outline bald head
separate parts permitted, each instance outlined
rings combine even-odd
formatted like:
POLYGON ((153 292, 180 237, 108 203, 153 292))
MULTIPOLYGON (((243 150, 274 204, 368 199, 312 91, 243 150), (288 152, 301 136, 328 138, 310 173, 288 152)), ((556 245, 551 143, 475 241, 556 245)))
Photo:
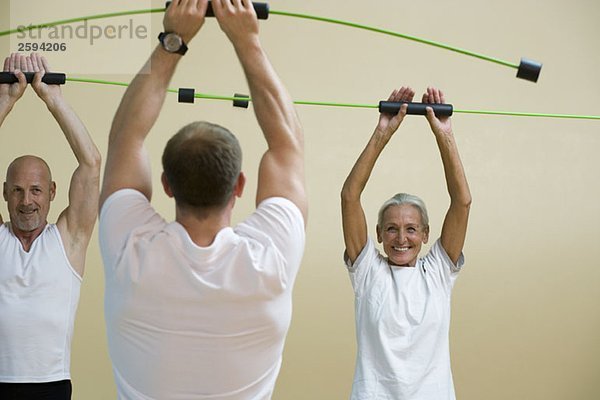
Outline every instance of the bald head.
POLYGON ((10 181, 12 176, 22 171, 32 171, 34 170, 40 173, 40 176, 46 176, 48 183, 52 181, 51 171, 48 165, 42 158, 32 155, 25 155, 17 158, 13 160, 7 169, 6 176, 6 182, 10 181))

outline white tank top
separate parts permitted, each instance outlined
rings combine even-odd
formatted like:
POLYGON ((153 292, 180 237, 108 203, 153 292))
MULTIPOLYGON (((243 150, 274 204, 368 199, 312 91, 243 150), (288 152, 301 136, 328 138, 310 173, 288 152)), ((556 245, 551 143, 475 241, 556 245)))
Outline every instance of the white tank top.
POLYGON ((70 265, 57 226, 48 224, 34 242, 29 252, 24 251, 20 242, 12 232, 10 222, 0 225, 0 382, 47 382, 70 379, 70 349, 75 315, 80 293, 81 278, 70 265))

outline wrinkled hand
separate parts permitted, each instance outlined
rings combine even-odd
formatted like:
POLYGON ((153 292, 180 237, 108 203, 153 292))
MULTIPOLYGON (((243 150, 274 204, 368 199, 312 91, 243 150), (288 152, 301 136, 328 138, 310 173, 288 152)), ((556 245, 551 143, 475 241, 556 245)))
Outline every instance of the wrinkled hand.
POLYGON ((42 79, 46 72, 50 72, 49 64, 45 58, 36 53, 31 53, 31 55, 26 57, 26 72, 35 72, 35 75, 31 85, 36 93, 49 107, 62 98, 62 93, 59 85, 49 85, 42 82, 42 79))
MULTIPOLYGON (((393 115, 385 113, 380 113, 379 121, 376 129, 387 136, 391 136, 398 128, 406 115, 407 105, 403 104, 397 114, 393 115)), ((394 102, 411 102, 415 94, 414 90, 409 87, 402 87, 399 89, 395 89, 390 95, 387 101, 394 102)))
POLYGON ((245 40, 251 40, 258 37, 259 27, 257 16, 252 3, 250 0, 212 0, 212 7, 216 18, 222 31, 225 33, 234 46, 238 45, 245 40))
POLYGON ((163 24, 165 32, 175 32, 180 36, 187 45, 202 27, 204 23, 208 0, 173 0, 165 12, 163 20, 163 24))
MULTIPOLYGON (((432 108, 428 106, 426 117, 434 134, 451 135, 452 133, 452 129, 450 117, 446 116, 436 117, 432 108)), ((426 93, 423 94, 422 101, 423 103, 438 104, 444 104, 445 102, 444 95, 442 91, 436 88, 428 87, 426 93)))
POLYGON ((25 76, 21 71, 27 71, 26 58, 25 56, 18 53, 12 53, 10 56, 5 58, 3 70, 5 72, 11 72, 16 75, 19 81, 12 84, 0 84, 0 100, 14 104, 17 100, 21 98, 27 87, 27 82, 25 76))

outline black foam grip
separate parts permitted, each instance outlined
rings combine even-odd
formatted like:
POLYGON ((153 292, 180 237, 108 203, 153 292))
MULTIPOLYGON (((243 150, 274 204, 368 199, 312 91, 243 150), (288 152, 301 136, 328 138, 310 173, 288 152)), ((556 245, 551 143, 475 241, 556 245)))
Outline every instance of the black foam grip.
POLYGON ((542 68, 542 64, 536 61, 524 58, 522 58, 516 76, 519 78, 533 82, 537 82, 542 68))
MULTIPOLYGON (((52 84, 61 85, 65 84, 66 80, 66 75, 63 73, 46 73, 42 78, 42 82, 48 84, 52 84)), ((18 82, 16 75, 12 72, 0 72, 0 84, 6 83, 10 84, 18 82)), ((24 72, 26 79, 27 83, 32 83, 35 73, 33 72, 24 72)))
MULTIPOLYGON (((407 114, 416 115, 426 115, 426 108, 431 107, 434 111, 435 115, 439 117, 442 116, 451 116, 453 113, 453 106, 450 104, 438 104, 418 103, 414 103, 408 102, 407 114)), ((401 102, 379 101, 379 113, 397 114, 400 110, 401 105, 405 103, 401 102)))
POLYGON ((233 101, 233 105, 234 107, 247 108, 249 107, 249 96, 244 94, 239 94, 238 93, 234 94, 235 99, 233 101))
MULTIPOLYGON (((268 19, 269 13, 269 3, 253 2, 253 6, 257 15, 257 18, 264 20, 268 19)), ((214 13, 211 2, 209 1, 205 16, 208 17, 214 17, 214 13)), ((168 8, 172 1, 167 1, 165 7, 168 8)))
POLYGON ((180 88, 178 92, 178 102, 181 103, 194 103, 195 101, 195 89, 191 88, 180 88))

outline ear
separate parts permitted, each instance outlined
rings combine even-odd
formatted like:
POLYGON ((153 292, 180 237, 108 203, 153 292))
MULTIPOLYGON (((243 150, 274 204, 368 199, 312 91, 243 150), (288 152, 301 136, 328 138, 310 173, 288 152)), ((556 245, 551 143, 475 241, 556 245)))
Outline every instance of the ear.
POLYGON ((236 197, 241 198, 242 195, 245 187, 246 179, 246 178, 243 172, 240 172, 236 183, 234 187, 233 194, 236 197))
POLYGON ((428 242, 429 236, 429 226, 425 227, 424 231, 423 244, 426 244, 428 242))
POLYGON ((382 243, 382 240, 381 229, 379 225, 376 226, 377 239, 378 243, 382 243))
POLYGON ((50 201, 53 201, 55 197, 56 193, 56 185, 55 181, 52 181, 50 184, 50 201))
POLYGON ((173 198, 174 196, 167 179, 166 175, 163 170, 161 177, 161 181, 163 188, 164 192, 166 193, 169 198, 173 198))
POLYGON ((6 185, 6 182, 4 182, 3 185, 3 197, 5 201, 8 201, 6 185))

